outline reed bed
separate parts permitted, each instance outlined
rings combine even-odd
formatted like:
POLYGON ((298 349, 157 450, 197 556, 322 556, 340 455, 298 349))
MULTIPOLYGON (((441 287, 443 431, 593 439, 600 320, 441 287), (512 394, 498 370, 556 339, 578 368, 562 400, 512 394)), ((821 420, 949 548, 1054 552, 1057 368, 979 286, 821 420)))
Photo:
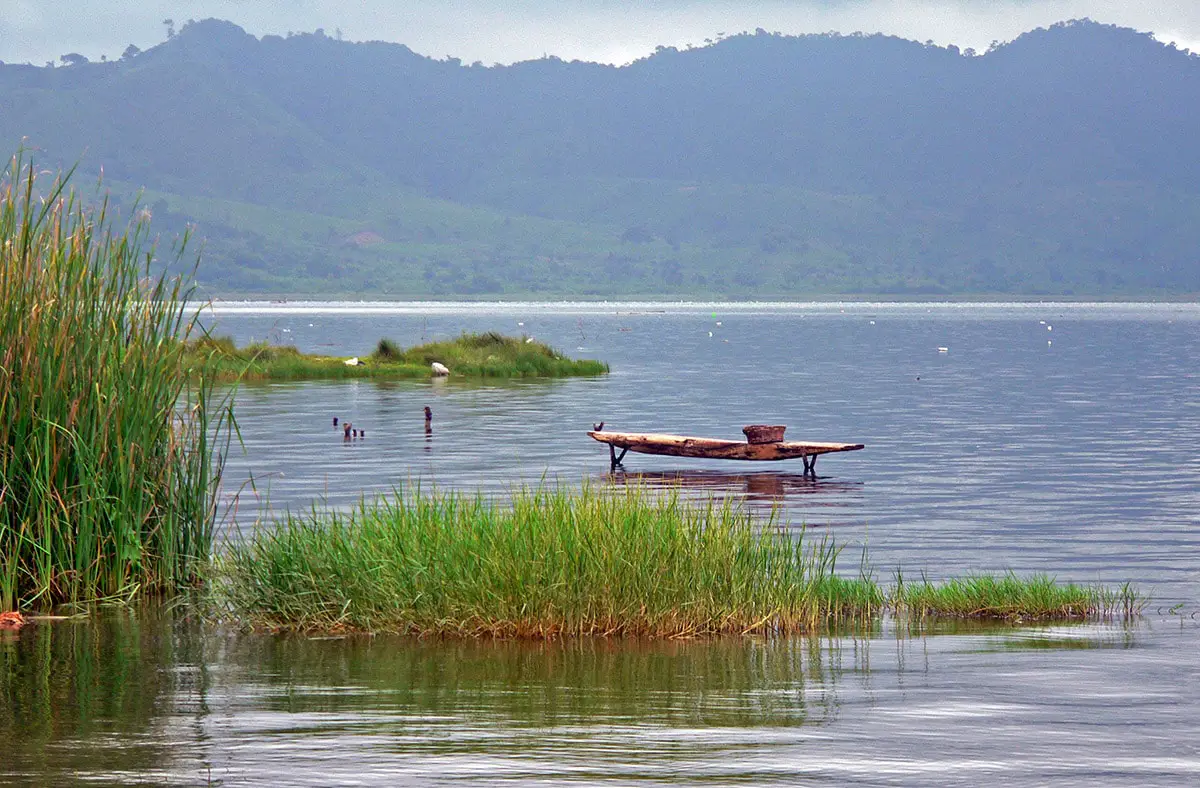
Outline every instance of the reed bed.
POLYGON ((1041 578, 1027 585, 1016 578, 1004 579, 998 590, 1013 603, 1001 607, 986 582, 885 588, 870 579, 863 563, 849 578, 836 573, 839 550, 827 539, 816 541, 784 530, 773 520, 763 524, 733 503, 689 503, 675 496, 653 497, 645 490, 601 491, 588 487, 578 490, 522 490, 506 504, 457 493, 414 494, 365 502, 350 512, 316 511, 265 525, 219 558, 219 595, 234 618, 265 629, 390 631, 417 634, 540 638, 585 635, 683 637, 734 633, 809 633, 834 627, 864 625, 888 611, 918 616, 1077 618, 1101 613, 1105 596, 1095 589, 1065 586, 1059 596, 1050 594, 1041 578))
POLYGON ((295 347, 257 343, 238 348, 230 338, 200 337, 187 344, 187 355, 197 368, 222 381, 349 379, 369 378, 386 379, 427 379, 432 376, 431 364, 436 361, 448 367, 453 377, 500 378, 591 376, 606 374, 610 369, 603 362, 568 358, 544 343, 490 333, 465 334, 451 341, 431 343, 404 349, 391 340, 381 339, 373 352, 356 365, 347 365, 345 358, 300 353, 295 347))
POLYGON ((69 176, 45 176, 17 155, 0 181, 0 610, 84 601, 167 589, 194 582, 208 564, 220 465, 213 462, 216 437, 229 414, 214 401, 210 386, 192 384, 183 369, 181 338, 192 328, 184 306, 190 293, 183 278, 152 274, 153 250, 143 218, 118 227, 105 202, 89 209, 68 185, 69 176))
POLYGON ((699 505, 650 498, 633 488, 614 495, 585 488, 581 491, 543 490, 519 491, 507 505, 458 493, 418 494, 366 502, 351 512, 319 512, 287 518, 232 546, 221 560, 221 593, 235 617, 270 629, 395 631, 408 633, 533 637, 572 635, 686 636, 738 632, 809 631, 826 622, 848 620, 874 612, 884 601, 877 588, 865 579, 843 579, 833 572, 838 552, 827 542, 794 541, 770 524, 761 528, 731 503, 699 505))

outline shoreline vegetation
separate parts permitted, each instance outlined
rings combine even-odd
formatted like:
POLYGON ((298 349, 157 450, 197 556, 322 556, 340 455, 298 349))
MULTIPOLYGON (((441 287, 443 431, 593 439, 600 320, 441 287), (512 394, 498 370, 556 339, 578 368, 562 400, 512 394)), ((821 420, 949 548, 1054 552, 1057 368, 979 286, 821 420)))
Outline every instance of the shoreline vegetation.
POLYGON ((256 343, 238 348, 230 338, 205 336, 186 342, 185 353, 188 367, 221 382, 244 381, 344 379, 374 378, 379 379, 423 379, 437 376, 431 365, 436 362, 448 368, 450 377, 497 378, 592 376, 607 374, 610 367, 601 361, 571 359, 547 345, 527 337, 508 337, 495 332, 464 334, 452 340, 424 344, 404 349, 389 339, 381 339, 371 354, 358 359, 358 364, 350 364, 348 358, 305 354, 293 346, 256 343))
POLYGON ((1136 615, 1145 602, 1128 585, 1117 589, 1056 583, 1050 576, 971 576, 939 582, 877 584, 863 563, 856 577, 846 577, 835 572, 840 550, 827 538, 817 541, 787 533, 774 518, 763 526, 734 504, 684 502, 676 495, 657 498, 638 488, 615 493, 584 487, 578 490, 520 490, 507 505, 460 493, 402 494, 366 502, 351 512, 315 511, 267 524, 217 558, 215 594, 231 619, 265 631, 390 632, 422 636, 533 638, 588 636, 692 637, 728 634, 806 634, 865 624, 887 613, 920 620, 948 618, 1009 621, 1090 620, 1136 615))
POLYGON ((232 414, 205 380, 193 381, 184 371, 181 338, 193 330, 186 304, 192 292, 185 278, 154 274, 154 252, 144 214, 120 226, 105 201, 91 208, 68 186, 69 174, 46 178, 18 153, 0 176, 0 425, 0 611, 131 597, 141 593, 168 593, 197 583, 208 566, 221 464, 213 461, 222 435, 229 438, 232 414))
POLYGON ((352 512, 318 511, 271 522, 213 555, 221 464, 237 431, 232 399, 213 396, 221 379, 375 376, 427 377, 435 360, 462 376, 604 374, 607 364, 570 360, 540 343, 488 333, 404 350, 384 339, 362 367, 300 355, 294 348, 236 348, 231 341, 202 335, 187 304, 195 292, 194 277, 158 275, 144 212, 120 225, 105 201, 92 208, 67 187, 71 172, 46 182, 19 152, 0 176, 0 474, 0 612, 49 609, 201 590, 233 620, 245 626, 276 630, 391 631, 414 634, 514 637, 603 636, 688 637, 729 633, 805 633, 868 622, 889 613, 922 619, 949 617, 1010 621, 1077 620, 1137 615, 1144 602, 1133 589, 1058 584, 1049 576, 973 576, 941 582, 877 584, 863 561, 855 578, 836 572, 840 547, 790 533, 772 518, 765 525, 731 503, 696 503, 635 488, 619 492, 592 488, 520 490, 505 504, 457 492, 406 495, 366 502, 352 512))

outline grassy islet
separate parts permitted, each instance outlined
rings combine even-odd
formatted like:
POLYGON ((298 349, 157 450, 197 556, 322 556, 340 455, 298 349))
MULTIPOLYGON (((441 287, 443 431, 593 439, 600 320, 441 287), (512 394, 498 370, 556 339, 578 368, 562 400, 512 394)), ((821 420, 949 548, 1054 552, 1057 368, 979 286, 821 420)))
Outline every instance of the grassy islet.
POLYGON ((571 359, 546 344, 524 337, 508 337, 492 331, 480 334, 464 334, 452 340, 430 343, 403 349, 390 339, 381 339, 372 353, 360 358, 361 364, 346 365, 347 358, 301 353, 295 346, 254 343, 238 348, 230 338, 205 336, 187 343, 187 356, 192 366, 221 381, 348 379, 371 378, 383 379, 428 378, 432 376, 431 365, 436 361, 448 367, 453 377, 488 378, 513 378, 591 376, 607 374, 609 366, 601 361, 571 359))
POLYGON ((881 586, 862 567, 856 576, 844 577, 835 570, 839 552, 831 541, 790 533, 773 520, 763 525, 733 503, 695 503, 629 488, 620 493, 585 487, 579 490, 541 489, 516 491, 508 504, 459 493, 407 494, 367 502, 348 512, 320 511, 287 517, 232 545, 220 563, 220 595, 235 618, 266 629, 388 631, 424 635, 543 637, 590 635, 681 637, 735 633, 807 633, 835 626, 865 623, 886 612, 915 617, 977 617, 1024 620, 1098 617, 1133 607, 1137 598, 1126 588, 1123 596, 1098 588, 1056 584, 1048 578, 978 577, 939 584, 881 586))

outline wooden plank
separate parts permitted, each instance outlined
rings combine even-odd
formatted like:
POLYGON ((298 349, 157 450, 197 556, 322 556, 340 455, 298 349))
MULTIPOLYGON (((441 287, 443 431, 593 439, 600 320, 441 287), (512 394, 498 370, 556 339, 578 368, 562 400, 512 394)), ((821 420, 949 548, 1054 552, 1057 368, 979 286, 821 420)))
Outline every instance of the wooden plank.
POLYGON ((773 461, 815 456, 822 454, 863 449, 863 444, 791 441, 762 444, 751 444, 741 441, 652 433, 628 433, 597 431, 588 431, 588 435, 596 440, 616 447, 647 454, 701 458, 761 461, 773 461))

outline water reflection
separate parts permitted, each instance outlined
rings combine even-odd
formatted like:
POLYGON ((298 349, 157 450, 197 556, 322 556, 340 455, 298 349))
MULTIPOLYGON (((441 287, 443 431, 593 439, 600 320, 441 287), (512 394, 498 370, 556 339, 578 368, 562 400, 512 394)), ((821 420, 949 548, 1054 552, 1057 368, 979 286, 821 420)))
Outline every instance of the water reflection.
POLYGON ((997 780, 1019 773, 1038 783, 1073 774, 1107 786, 1199 775, 1197 700, 1178 688, 1200 678, 1184 658, 1195 636, 1163 639, 1143 626, 1064 626, 1015 629, 1006 626, 938 624, 934 636, 912 636, 898 622, 884 621, 868 632, 809 638, 729 638, 700 641, 578 640, 562 642, 427 641, 396 637, 308 637, 247 634, 200 626, 179 608, 105 612, 88 622, 39 624, 0 640, 0 739, 6 744, 0 782, 57 785, 107 784, 314 785, 506 783, 767 782, 809 780, 897 785, 956 785, 964 772, 997 780))
POLYGON ((831 639, 806 638, 777 642, 730 639, 696 642, 585 639, 564 642, 422 641, 391 637, 316 640, 300 637, 247 637, 230 641, 227 659, 251 675, 262 676, 263 708, 290 713, 338 713, 368 709, 375 713, 395 711, 410 717, 540 728, 560 726, 630 724, 687 727, 739 727, 784 726, 827 722, 836 714, 838 676, 856 667, 856 650, 831 639), (354 688, 348 692, 329 692, 331 687, 354 688))
POLYGON ((622 470, 602 475, 601 479, 615 486, 645 487, 653 490, 679 491, 691 497, 744 500, 749 505, 758 508, 779 506, 793 499, 803 499, 804 506, 833 507, 846 507, 862 493, 863 484, 800 474, 772 472, 726 473, 713 470, 684 470, 629 472, 622 470))
POLYGON ((4 742, 0 771, 0 783, 20 780, 40 785, 59 785, 127 772, 144 781, 168 773, 174 755, 171 742, 160 734, 173 712, 183 708, 180 697, 204 698, 209 681, 198 625, 161 608, 150 607, 137 611, 110 611, 94 619, 29 624, 20 632, 0 637, 0 741, 4 742))

